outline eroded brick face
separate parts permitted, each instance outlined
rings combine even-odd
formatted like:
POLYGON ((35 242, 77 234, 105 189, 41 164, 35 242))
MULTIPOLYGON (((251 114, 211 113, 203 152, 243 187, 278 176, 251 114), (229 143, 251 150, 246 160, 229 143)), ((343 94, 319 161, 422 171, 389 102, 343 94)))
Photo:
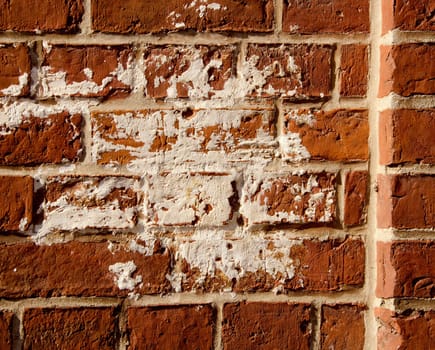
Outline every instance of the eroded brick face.
POLYGON ((30 73, 31 65, 29 51, 28 47, 23 44, 19 44, 15 46, 11 45, 0 46, 0 97, 7 96, 26 96, 29 92, 30 73))
POLYGON ((351 44, 342 46, 341 53, 341 61, 340 70, 341 74, 340 87, 340 95, 346 97, 363 97, 367 95, 368 73, 368 69, 369 49, 367 45, 355 45, 351 44))
POLYGON ((264 0, 245 2, 233 0, 220 0, 215 2, 199 1, 186 1, 170 0, 163 3, 158 3, 147 1, 131 0, 121 3, 114 2, 109 0, 92 0, 92 27, 96 31, 115 33, 158 33, 170 31, 193 30, 200 32, 207 31, 254 32, 268 32, 272 31, 274 11, 272 0, 264 0))
POLYGON ((128 320, 129 344, 128 349, 149 349, 153 348, 158 349, 211 349, 213 346, 213 332, 215 323, 216 313, 212 306, 208 305, 183 305, 185 306, 162 307, 128 308, 128 320))
POLYGON ((345 200, 344 223, 348 226, 352 226, 364 224, 366 220, 368 201, 369 179, 368 171, 353 171, 346 174, 345 185, 345 200))
POLYGON ((12 350, 12 321, 13 313, 0 311, 0 345, 1 349, 10 350, 12 350))

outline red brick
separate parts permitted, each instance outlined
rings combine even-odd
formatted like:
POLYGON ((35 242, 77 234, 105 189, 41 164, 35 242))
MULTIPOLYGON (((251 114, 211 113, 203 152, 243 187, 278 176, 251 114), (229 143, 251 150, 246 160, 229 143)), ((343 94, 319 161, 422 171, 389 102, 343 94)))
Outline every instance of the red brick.
MULTIPOLYGON (((29 88, 31 64, 28 47, 22 44, 17 44, 13 46, 11 45, 0 46, 0 97, 5 96, 26 96, 29 92, 29 88)), ((0 24, 1 22, 1 16, 0 18, 0 24)))
POLYGON ((359 45, 351 44, 351 45, 342 45, 341 55, 340 74, 341 72, 340 89, 340 95, 346 97, 363 97, 367 95, 368 73, 368 45, 359 45))
POLYGON ((199 45, 197 46, 152 46, 148 47, 144 55, 145 77, 147 81, 146 90, 146 95, 153 98, 164 98, 168 97, 173 98, 184 98, 188 97, 195 98, 209 98, 216 95, 219 91, 222 95, 226 82, 235 75, 234 68, 236 60, 235 53, 235 47, 231 46, 209 46, 199 45))
POLYGON ((240 162, 253 162, 258 157, 272 157, 276 148, 275 137, 276 133, 275 124, 275 116, 273 110, 203 110, 180 109, 176 110, 151 110, 133 111, 97 112, 91 113, 92 125, 93 159, 99 164, 129 165, 137 167, 155 165, 164 166, 171 170, 188 161, 192 169, 195 164, 205 164, 218 161, 224 163, 232 164, 240 162))
POLYGON ((29 177, 0 176, 0 193, 2 194, 0 198, 0 231, 22 231, 27 229, 32 221, 33 201, 33 179, 29 177))
POLYGON ((11 245, 1 245, 0 266, 0 296, 6 298, 41 297, 76 296, 126 296, 129 292, 143 294, 154 294, 168 291, 169 285, 165 275, 169 273, 170 256, 166 253, 162 253, 156 250, 150 255, 144 255, 137 252, 132 252, 114 244, 111 252, 107 242, 99 243, 91 243, 72 242, 64 244, 53 244, 49 246, 40 246, 28 243, 11 245), (115 265, 119 263, 124 264, 125 272, 123 276, 121 272, 123 265, 115 265))
POLYGON ((435 66, 433 63, 433 57, 435 57, 435 45, 431 44, 404 44, 393 46, 381 46, 381 63, 380 74, 379 97, 385 96, 392 92, 405 97, 422 94, 426 94, 431 95, 435 94, 435 66))
POLYGON ((330 111, 308 110, 293 110, 286 114, 284 118, 284 133, 280 138, 281 150, 283 154, 283 158, 291 161, 312 160, 351 162, 352 161, 364 161, 368 159, 368 139, 369 135, 368 114, 368 110, 345 110, 343 109, 330 111))
POLYGON ((253 349, 260 348, 264 350, 282 349, 303 350, 309 350, 312 337, 312 327, 310 317, 311 308, 309 304, 269 303, 260 303, 245 302, 236 304, 225 304, 223 311, 223 333, 222 338, 224 350, 237 349, 253 349))
POLYGON ((379 322, 378 335, 378 349, 383 350, 398 349, 396 350, 417 349, 431 349, 435 348, 435 311, 430 311, 410 310, 403 313, 398 313, 388 310, 379 308, 374 311, 379 322))
POLYGON ((81 140, 81 127, 82 119, 81 115, 77 114, 72 115, 66 111, 61 113, 52 114, 42 118, 38 117, 23 117, 19 125, 0 125, 0 164, 5 165, 32 165, 46 163, 62 163, 68 161, 78 161, 82 149, 81 140))
POLYGON ((240 212, 244 217, 247 224, 307 224, 311 223, 320 224, 324 224, 333 223, 336 215, 336 189, 335 191, 336 178, 335 174, 329 173, 306 173, 302 175, 297 175, 277 173, 266 173, 261 176, 255 175, 251 176, 245 183, 242 193, 242 202, 240 212))
POLYGON ((337 304, 333 305, 323 305, 322 308, 321 331, 321 349, 348 350, 346 349, 360 350, 364 349, 365 330, 364 313, 365 307, 360 305, 342 304, 337 304))
POLYGON ((380 163, 384 165, 396 165, 404 163, 416 163, 435 164, 435 141, 434 137, 435 131, 435 109, 417 110, 403 109, 397 110, 388 110, 380 113, 379 124, 379 153, 380 163))
POLYGON ((368 199, 369 181, 369 175, 367 171, 353 171, 346 174, 345 187, 345 197, 344 220, 344 224, 348 226, 360 225, 365 223, 366 221, 368 199))
POLYGON ((433 14, 435 10, 435 3, 431 0, 383 0, 382 4, 383 24, 383 33, 396 28, 407 31, 435 31, 435 22, 433 19, 433 14))
POLYGON ((12 344, 12 327, 13 313, 4 311, 0 311, 0 348, 3 350, 11 350, 13 349, 12 344))
POLYGON ((330 239, 322 241, 316 240, 297 240, 289 238, 283 233, 247 235, 240 238, 229 238, 225 233, 213 231, 208 234, 200 234, 189 236, 183 239, 178 238, 172 250, 175 257, 175 267, 170 277, 173 288, 177 291, 215 292, 232 291, 237 293, 274 291, 284 293, 294 291, 316 292, 337 291, 360 287, 364 284, 365 255, 363 242, 358 239, 330 239))
POLYGON ((39 233, 42 236, 53 232, 77 230, 84 230, 89 228, 100 229, 131 229, 136 225, 139 206, 142 196, 139 180, 133 177, 111 176, 54 176, 48 178, 46 182, 45 201, 43 205, 44 215, 44 221, 39 233))
POLYGON ((131 91, 133 82, 133 70, 132 66, 133 52, 131 48, 127 46, 76 46, 50 45, 43 50, 42 64, 40 70, 40 89, 39 94, 43 97, 50 97, 57 96, 66 97, 70 96, 89 97, 94 97, 125 96, 131 91))
POLYGON ((415 228, 428 229, 435 227, 435 176, 429 175, 404 175, 378 175, 378 185, 377 216, 378 228, 384 228, 393 227, 399 229, 411 229, 415 228))
POLYGON ((10 30, 21 32, 49 33, 54 32, 69 33, 78 32, 82 16, 84 12, 83 0, 66 0, 62 1, 50 0, 16 0, 12 1, 2 0, 0 2, 1 13, 0 18, 0 31, 10 30))
POLYGON ((213 349, 213 338, 215 319, 215 312, 210 305, 183 305, 181 306, 162 306, 138 308, 128 308, 128 316, 129 350, 144 349, 213 349))
POLYGON ((26 309, 23 318, 24 340, 24 350, 51 349, 59 348, 66 349, 88 349, 92 350, 115 349, 117 341, 117 318, 115 308, 110 307, 103 307, 99 308, 42 308, 26 309))
POLYGON ((234 176, 226 173, 178 173, 175 172, 149 177, 148 213, 151 224, 161 226, 189 226, 212 227, 224 225, 230 222, 233 217, 233 203, 237 198, 237 191, 234 176))
POLYGON ((288 0, 284 0, 283 25, 283 31, 287 32, 304 34, 327 33, 356 33, 361 32, 365 33, 369 32, 369 0, 355 0, 351 1, 345 0, 313 0, 309 1, 301 0, 294 1, 288 0))
POLYGON ((281 97, 298 100, 326 98, 330 96, 332 83, 332 56, 334 48, 327 45, 288 45, 250 44, 247 48, 247 55, 243 64, 242 78, 247 85, 248 95, 254 97, 281 97))
POLYGON ((376 295, 380 297, 390 298, 393 297, 406 297, 433 298, 435 295, 435 246, 434 242, 428 241, 397 241, 395 242, 379 242, 377 245, 377 260, 378 270, 377 275, 378 277, 376 295))
POLYGON ((164 2, 154 2, 138 0, 128 0, 121 3, 108 0, 92 0, 92 26, 95 31, 118 33, 159 33, 168 31, 193 30, 201 32, 205 31, 268 32, 273 31, 273 0, 265 0, 242 2, 235 0, 222 0, 212 3, 203 0, 199 1, 190 1, 168 0, 164 2))

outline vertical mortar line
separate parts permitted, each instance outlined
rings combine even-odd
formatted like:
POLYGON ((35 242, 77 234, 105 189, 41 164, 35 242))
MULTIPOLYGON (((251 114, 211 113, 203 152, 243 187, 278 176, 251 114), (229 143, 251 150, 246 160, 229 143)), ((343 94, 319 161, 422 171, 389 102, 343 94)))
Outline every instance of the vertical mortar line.
POLYGON ((334 85, 332 91, 331 100, 329 103, 332 107, 336 108, 340 108, 340 80, 341 76, 340 72, 341 58, 342 47, 341 43, 336 42, 338 43, 334 44, 336 45, 336 49, 334 51, 334 55, 332 63, 334 64, 334 72, 333 70, 334 78, 334 85))
POLYGON ((84 35, 88 35, 92 33, 91 22, 91 0, 84 0, 84 11, 81 24, 80 25, 81 34, 84 35))
POLYGON ((345 200, 345 184, 346 174, 350 171, 349 169, 341 168, 342 169, 338 170, 337 179, 339 181, 337 185, 337 207, 339 224, 342 230, 346 229, 345 228, 344 223, 345 200))
POLYGON ((224 303, 223 301, 217 301, 215 302, 216 308, 216 322, 214 332, 214 340, 213 338, 214 345, 214 349, 217 350, 223 350, 222 335, 223 311, 223 307, 224 303))
POLYGON ((311 346, 310 350, 320 350, 321 348, 321 311, 322 303, 320 300, 316 299, 312 301, 312 314, 314 317, 314 321, 312 321, 312 328, 313 326, 312 333, 312 339, 311 346))
POLYGON ((86 111, 82 115, 83 120, 82 123, 82 146, 84 153, 84 157, 81 163, 79 161, 78 165, 92 165, 92 136, 91 113, 91 108, 93 107, 88 107, 86 111))
POLYGON ((283 6, 283 0, 274 0, 274 12, 275 20, 274 18, 275 24, 275 31, 274 29, 275 36, 279 36, 282 32, 282 26, 283 6))
POLYGON ((370 152, 369 165, 370 189, 369 208, 367 218, 366 257, 366 270, 365 287, 367 298, 366 328, 365 345, 365 349, 369 350, 377 348, 377 326, 374 314, 374 309, 378 304, 375 292, 377 275, 376 266, 376 241, 377 233, 376 210, 377 200, 376 185, 376 178, 381 168, 378 161, 378 115, 380 108, 379 102, 377 96, 379 83, 380 61, 380 50, 382 23, 382 11, 381 0, 372 0, 370 3, 370 42, 369 79, 367 96, 369 112, 369 125, 370 129, 369 140, 369 148, 370 152))
POLYGON ((126 350, 127 348, 128 343, 127 334, 127 310, 129 306, 129 302, 125 299, 120 303, 120 308, 118 320, 118 325, 117 323, 119 335, 118 348, 120 350, 126 350))
POLYGON ((13 327, 13 340, 12 346, 13 344, 13 350, 20 350, 23 348, 24 344, 24 328, 23 324, 24 308, 21 304, 18 309, 17 311, 16 309, 15 315, 18 320, 18 324, 14 324, 13 327))

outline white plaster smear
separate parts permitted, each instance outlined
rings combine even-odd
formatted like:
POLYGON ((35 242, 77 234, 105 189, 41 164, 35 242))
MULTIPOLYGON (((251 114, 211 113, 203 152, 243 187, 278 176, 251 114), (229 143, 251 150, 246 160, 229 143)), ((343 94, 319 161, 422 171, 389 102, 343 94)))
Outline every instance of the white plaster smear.
POLYGON ((24 73, 18 77, 18 84, 12 85, 8 87, 1 90, 1 93, 6 96, 20 96, 22 92, 23 89, 27 86, 29 82, 28 77, 28 73, 24 73))
POLYGON ((109 266, 109 271, 115 274, 114 280, 120 290, 130 290, 130 291, 134 290, 136 286, 140 285, 142 282, 142 276, 138 275, 134 278, 132 277, 137 268, 133 261, 129 261, 124 263, 116 263, 109 266))
MULTIPOLYGON (((171 242, 166 242, 167 246, 172 246, 175 253, 175 260, 180 262, 184 260, 188 263, 191 269, 199 269, 199 274, 193 282, 197 288, 204 284, 207 277, 215 277, 218 270, 229 280, 229 285, 224 291, 231 292, 231 279, 238 281, 249 273, 264 272, 277 279, 275 283, 275 289, 280 290, 285 282, 294 278, 295 268, 290 253, 293 246, 300 245, 302 241, 289 239, 284 232, 276 232, 272 234, 260 233, 252 233, 240 231, 235 234, 222 231, 198 230, 192 236, 181 238, 176 238, 171 242)), ((167 277, 176 292, 182 292, 182 283, 188 277, 182 272, 175 269, 167 277)))

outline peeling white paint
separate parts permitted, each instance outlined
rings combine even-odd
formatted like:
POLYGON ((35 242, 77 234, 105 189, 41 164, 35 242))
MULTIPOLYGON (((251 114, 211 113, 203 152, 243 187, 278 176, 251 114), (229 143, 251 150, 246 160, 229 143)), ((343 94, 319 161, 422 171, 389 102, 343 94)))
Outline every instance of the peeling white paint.
POLYGON ((138 285, 140 286, 142 282, 142 276, 140 275, 133 277, 134 272, 137 270, 137 267, 132 260, 124 263, 116 263, 109 266, 109 271, 115 274, 114 280, 120 290, 128 290, 133 291, 138 285))
POLYGON ((29 77, 28 73, 24 73, 18 77, 18 84, 8 86, 8 87, 1 90, 1 93, 6 96, 20 96, 24 88, 28 85, 29 81, 28 77, 29 77))
POLYGON ((21 232, 25 231, 26 227, 27 227, 28 221, 26 217, 25 217, 21 219, 19 225, 19 229, 21 232))

